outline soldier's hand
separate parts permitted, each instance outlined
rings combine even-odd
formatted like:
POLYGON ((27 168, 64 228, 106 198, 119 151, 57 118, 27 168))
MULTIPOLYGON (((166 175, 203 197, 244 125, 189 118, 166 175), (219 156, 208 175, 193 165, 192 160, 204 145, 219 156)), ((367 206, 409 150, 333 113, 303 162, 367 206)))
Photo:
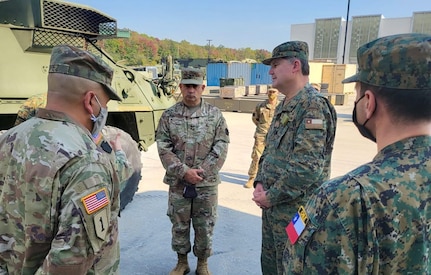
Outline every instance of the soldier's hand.
POLYGON ((122 150, 122 148, 120 140, 121 137, 119 136, 122 134, 118 133, 117 133, 114 139, 111 140, 110 143, 112 147, 115 150, 113 151, 117 151, 122 150))
POLYGON ((187 182, 188 182, 192 184, 197 184, 203 180, 203 177, 201 176, 204 172, 204 170, 202 169, 190 169, 185 173, 184 178, 187 182))
POLYGON ((256 203, 257 206, 263 209, 271 207, 270 206, 270 204, 266 196, 266 191, 261 183, 257 183, 254 191, 252 200, 256 203))

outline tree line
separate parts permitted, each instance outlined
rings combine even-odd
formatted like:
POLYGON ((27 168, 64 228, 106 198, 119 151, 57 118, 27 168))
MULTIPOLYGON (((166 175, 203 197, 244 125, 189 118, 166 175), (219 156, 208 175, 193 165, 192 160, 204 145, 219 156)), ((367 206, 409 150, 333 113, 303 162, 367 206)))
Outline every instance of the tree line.
POLYGON ((216 46, 211 45, 201 46, 190 43, 184 40, 178 42, 168 39, 161 40, 147 35, 138 33, 129 29, 130 34, 130 38, 107 39, 99 41, 100 46, 112 56, 116 61, 120 61, 125 65, 134 66, 138 65, 149 66, 159 64, 164 57, 171 55, 174 59, 198 59, 207 58, 214 62, 219 62, 253 60, 259 62, 271 56, 270 52, 262 49, 254 50, 248 47, 238 49, 226 48, 222 45, 216 46))

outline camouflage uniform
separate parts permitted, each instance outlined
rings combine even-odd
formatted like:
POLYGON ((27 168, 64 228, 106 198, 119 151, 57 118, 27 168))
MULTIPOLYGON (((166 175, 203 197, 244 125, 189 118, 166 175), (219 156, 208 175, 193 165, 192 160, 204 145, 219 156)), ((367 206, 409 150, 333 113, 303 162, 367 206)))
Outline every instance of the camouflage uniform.
MULTIPOLYGON (((262 209, 262 242, 261 263, 262 273, 270 275, 282 274, 283 270, 282 258, 287 237, 285 228, 288 224, 289 220, 298 208, 319 185, 330 176, 331 157, 335 135, 337 116, 334 108, 327 99, 317 92, 308 82, 295 96, 277 106, 274 117, 266 138, 266 146, 260 161, 257 175, 254 184, 260 183, 266 192, 266 197, 271 207, 262 209)), ((279 45, 273 50, 272 57, 263 61, 264 64, 271 64, 273 59, 282 58, 299 58, 303 60, 308 60, 308 45, 301 41, 290 41, 279 45)))
POLYGON ((272 120, 274 116, 275 108, 279 103, 278 99, 275 105, 271 104, 268 99, 263 102, 259 103, 255 108, 255 110, 252 115, 252 120, 256 127, 254 138, 255 140, 251 155, 252 161, 248 172, 249 178, 255 179, 257 173, 259 160, 264 150, 265 146, 265 138, 269 128, 272 120))
POLYGON ((219 172, 226 158, 229 140, 227 124, 219 109, 207 103, 203 99, 200 106, 193 114, 184 103, 180 102, 165 111, 160 119, 157 131, 156 138, 160 159, 166 171, 164 182, 169 185, 168 215, 173 225, 172 230, 172 249, 180 254, 186 254, 191 251, 190 236, 190 221, 192 220, 195 233, 193 252, 198 258, 208 258, 212 252, 212 236, 217 214, 217 208, 218 184, 220 183, 219 172), (184 184, 181 180, 189 168, 200 168, 205 169, 204 180, 196 186, 198 196, 194 199, 188 199, 183 197, 184 184))
MULTIPOLYGON (((120 210, 121 212, 132 199, 136 191, 141 175, 142 163, 140 159, 140 152, 137 144, 128 133, 116 127, 110 126, 104 126, 100 135, 95 140, 99 146, 104 142, 106 144, 110 141, 116 139, 117 134, 120 134, 120 141, 122 150, 116 150, 113 154, 109 154, 112 158, 112 162, 117 165, 117 170, 119 171, 121 183, 120 188, 120 210), (122 160, 127 157, 128 163, 122 160)), ((38 109, 46 107, 47 93, 41 93, 28 98, 20 107, 17 113, 17 117, 15 122, 15 126, 35 116, 38 109)))
POLYGON ((427 248, 430 241, 425 223, 431 219, 431 206, 428 202, 430 193, 429 188, 431 173, 429 165, 431 153, 431 137, 422 136, 403 140, 387 146, 368 164, 359 167, 346 175, 330 181, 321 186, 317 195, 312 197, 305 208, 309 221, 298 242, 293 245, 288 244, 285 256, 286 273, 302 274, 422 274, 431 264, 427 248), (423 259, 420 255, 426 255, 423 259))
POLYGON ((0 268, 10 274, 32 274, 36 273, 63 274, 117 274, 119 262, 119 251, 117 218, 119 210, 119 176, 108 155, 95 145, 89 132, 76 125, 62 113, 40 109, 36 117, 11 129, 0 137, 0 178, 1 186, 0 201, 1 205, 0 218, 0 244, 3 248, 0 253, 0 268), (96 212, 88 214, 82 199, 96 191, 106 191, 108 204, 102 207, 96 212))
POLYGON ((330 176, 331 157, 335 135, 336 115, 334 108, 326 99, 318 94, 308 83, 300 92, 285 105, 279 104, 267 136, 267 143, 259 165, 259 169, 256 180, 262 183, 272 207, 262 211, 262 269, 265 274, 281 274, 282 266, 282 255, 287 238, 285 231, 288 221, 298 208, 319 185, 330 176), (313 124, 312 120, 322 120, 317 125, 313 124))
MULTIPOLYGON (((0 274, 117 274, 119 265, 118 221, 121 172, 118 168, 129 165, 123 151, 118 152, 117 158, 112 158, 112 149, 108 144, 100 147, 95 143, 89 130, 79 125, 64 113, 46 109, 39 109, 36 116, 16 126, 0 136, 0 274)), ((49 73, 61 73, 88 79, 101 84, 110 98, 116 100, 120 99, 110 85, 112 78, 112 71, 106 63, 89 53, 71 46, 62 45, 53 48, 51 57, 49 73)))
MULTIPOLYGON (((295 244, 287 243, 284 258, 285 274, 430 274, 431 259, 429 249, 431 242, 429 231, 429 222, 431 218, 430 192, 431 176, 431 137, 427 135, 418 135, 400 139, 383 147, 370 163, 361 166, 345 175, 324 183, 310 199, 304 208, 309 219, 295 244)), ((416 89, 431 93, 430 61, 431 57, 431 36, 420 34, 405 34, 379 38, 358 48, 358 73, 342 82, 355 82, 368 83, 377 87, 387 87, 408 93, 416 89)), ((412 92, 412 100, 417 100, 412 92)), ((431 120, 428 116, 427 123, 431 120)))

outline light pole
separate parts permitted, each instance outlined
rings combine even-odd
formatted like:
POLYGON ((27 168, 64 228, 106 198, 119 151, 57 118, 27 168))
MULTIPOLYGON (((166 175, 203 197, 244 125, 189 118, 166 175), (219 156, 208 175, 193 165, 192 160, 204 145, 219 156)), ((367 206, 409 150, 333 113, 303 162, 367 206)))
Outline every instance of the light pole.
POLYGON ((210 52, 211 42, 212 40, 211 39, 207 39, 208 43, 208 64, 210 60, 210 52))
POLYGON ((342 59, 342 64, 345 64, 345 54, 346 48, 347 34, 348 30, 349 14, 350 4, 350 0, 348 0, 347 11, 347 15, 346 24, 344 40, 343 52, 342 59))

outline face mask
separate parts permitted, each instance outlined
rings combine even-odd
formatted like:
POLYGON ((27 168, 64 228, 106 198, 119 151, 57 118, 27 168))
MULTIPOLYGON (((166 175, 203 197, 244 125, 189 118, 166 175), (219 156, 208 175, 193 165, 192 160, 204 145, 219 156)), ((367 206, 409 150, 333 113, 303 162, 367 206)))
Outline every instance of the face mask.
POLYGON ((274 94, 269 94, 268 97, 270 100, 273 100, 277 98, 277 95, 273 93, 274 94))
POLYGON ((354 110, 353 108, 352 118, 353 122, 359 131, 362 136, 366 138, 372 140, 370 141, 376 142, 376 138, 375 137, 371 132, 370 130, 365 127, 366 123, 370 120, 368 119, 362 124, 360 124, 357 120, 356 111, 356 107, 357 103, 366 95, 362 95, 354 104, 354 110))
POLYGON ((95 95, 95 98, 100 107, 100 111, 98 116, 97 117, 93 114, 92 113, 90 118, 93 122, 93 128, 91 133, 94 139, 95 138, 96 138, 101 131, 104 126, 105 126, 108 114, 107 108, 103 108, 100 103, 97 97, 95 95))

